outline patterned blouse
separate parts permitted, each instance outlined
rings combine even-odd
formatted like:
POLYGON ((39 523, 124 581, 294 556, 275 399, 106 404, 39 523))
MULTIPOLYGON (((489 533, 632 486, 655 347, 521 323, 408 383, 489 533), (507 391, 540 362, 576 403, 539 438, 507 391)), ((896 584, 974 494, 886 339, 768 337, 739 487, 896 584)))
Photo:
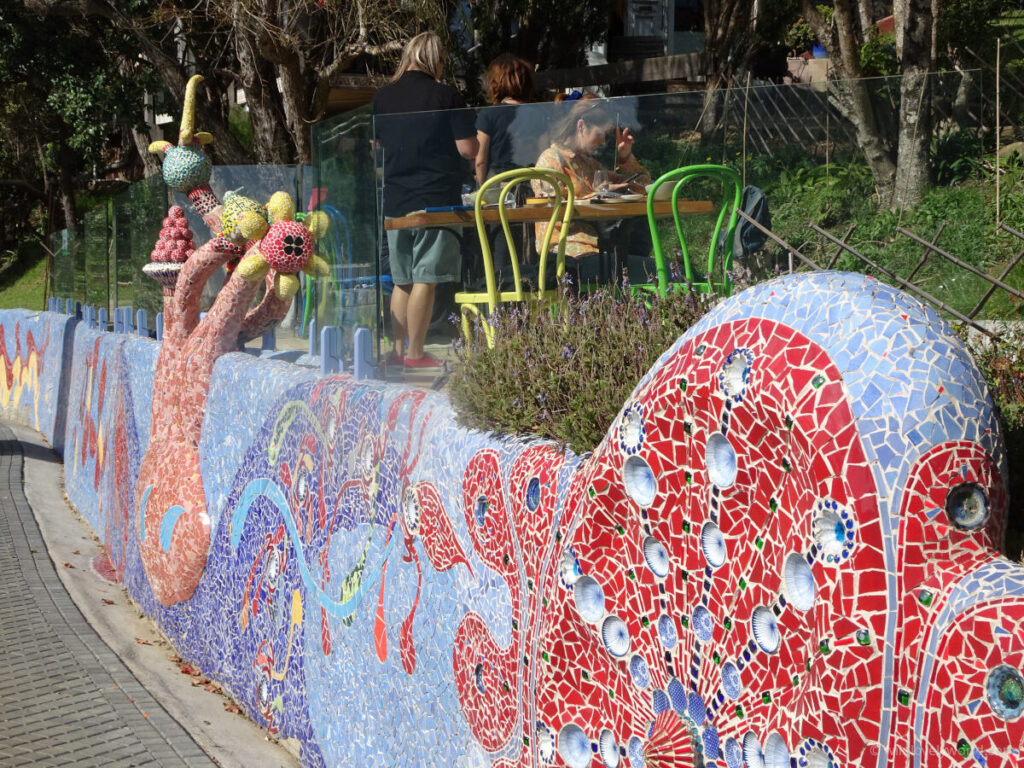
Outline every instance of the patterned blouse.
MULTIPOLYGON (((593 182, 596 171, 606 169, 591 155, 571 150, 559 144, 553 144, 540 155, 534 166, 564 172, 572 181, 576 199, 593 194, 594 190, 593 182)), ((584 222, 573 221, 570 226, 566 247, 566 257, 575 258, 599 251, 597 233, 593 226, 584 222)), ((607 175, 612 184, 640 173, 634 180, 637 184, 646 185, 652 181, 647 170, 631 155, 627 161, 607 175)), ((532 183, 536 195, 550 194, 549 185, 535 179, 532 183)), ((547 224, 536 224, 536 240, 538 247, 542 243, 547 224)), ((556 229, 552 237, 552 249, 556 246, 561 224, 555 223, 556 229)))

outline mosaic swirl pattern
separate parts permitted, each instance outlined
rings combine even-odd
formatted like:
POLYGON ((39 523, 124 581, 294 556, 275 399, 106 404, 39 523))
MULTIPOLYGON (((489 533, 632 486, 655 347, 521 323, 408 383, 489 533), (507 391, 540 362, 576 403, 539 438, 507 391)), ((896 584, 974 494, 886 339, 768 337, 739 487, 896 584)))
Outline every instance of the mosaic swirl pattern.
MULTIPOLYGON (((635 390, 598 450, 582 459, 527 439, 500 439, 459 429, 441 396, 225 356, 210 375, 193 495, 207 501, 210 531, 199 544, 209 553, 193 593, 168 606, 161 595, 182 585, 174 571, 152 578, 137 530, 140 462, 163 402, 148 402, 156 355, 151 343, 78 328, 71 373, 69 495, 104 535, 127 586, 185 655, 235 693, 251 717, 275 733, 300 740, 306 765, 514 766, 775 768, 845 766, 1018 766, 1024 741, 1024 568, 998 555, 1005 523, 1005 453, 982 380, 955 335, 930 309, 861 275, 821 273, 775 280, 725 301, 669 350, 635 390)), ((178 490, 163 501, 172 506, 187 494, 178 490)))

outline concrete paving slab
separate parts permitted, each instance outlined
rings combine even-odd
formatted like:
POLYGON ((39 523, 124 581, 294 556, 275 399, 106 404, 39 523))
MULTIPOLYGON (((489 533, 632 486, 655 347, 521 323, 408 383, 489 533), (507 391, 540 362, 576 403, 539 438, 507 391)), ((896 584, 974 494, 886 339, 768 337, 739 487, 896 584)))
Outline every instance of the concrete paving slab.
POLYGON ((65 502, 61 459, 30 429, 0 421, 0 599, 0 620, 0 765, 218 765, 228 768, 250 766, 296 768, 299 764, 295 745, 271 740, 267 733, 243 716, 226 711, 229 699, 195 685, 169 657, 174 652, 153 621, 142 615, 122 586, 105 579, 92 568, 93 558, 104 551, 84 520, 65 502))

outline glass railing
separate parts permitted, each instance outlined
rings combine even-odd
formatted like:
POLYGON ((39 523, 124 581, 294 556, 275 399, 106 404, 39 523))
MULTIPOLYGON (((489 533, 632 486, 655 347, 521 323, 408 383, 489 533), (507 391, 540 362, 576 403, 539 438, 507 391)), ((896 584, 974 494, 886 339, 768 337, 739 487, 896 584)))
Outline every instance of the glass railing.
MULTIPOLYGON (((379 352, 390 331, 387 310, 392 281, 384 219, 429 208, 456 208, 472 201, 476 185, 473 160, 459 158, 454 138, 484 131, 489 137, 488 173, 538 164, 566 168, 576 175, 619 166, 614 136, 628 130, 634 156, 623 176, 636 176, 626 194, 644 195, 644 183, 676 168, 709 163, 733 168, 742 184, 762 188, 772 211, 773 231, 822 266, 833 260, 838 248, 806 227, 812 221, 828 230, 850 220, 852 208, 875 195, 875 182, 844 105, 857 95, 869 98, 888 151, 895 152, 901 91, 898 77, 862 81, 753 86, 713 91, 677 92, 374 117, 366 106, 313 125, 313 167, 275 166, 215 167, 211 185, 219 198, 232 189, 264 202, 279 188, 295 195, 299 211, 315 207, 327 214, 331 225, 317 252, 331 265, 327 277, 303 280, 299 296, 278 333, 278 348, 307 348, 310 329, 340 325, 346 354, 357 326, 371 329, 379 352)), ((156 310, 161 306, 159 288, 142 275, 170 198, 187 210, 197 245, 209 235, 183 195, 169 195, 158 178, 133 185, 108 207, 87 215, 83 236, 63 242, 54 269, 54 293, 93 303, 156 310)), ((983 78, 950 73, 931 77, 933 113, 937 127, 930 151, 934 177, 982 163, 983 126, 993 123, 991 100, 982 93, 983 78)), ((461 261, 454 281, 439 285, 428 342, 456 335, 454 291, 483 282, 480 247, 470 211, 462 209, 446 227, 457 238, 461 261)), ((707 257, 716 216, 722 204, 721 187, 705 179, 690 183, 684 195, 701 203, 702 214, 682 217, 681 232, 698 276, 707 257)), ((743 264, 766 275, 789 268, 785 248, 768 248, 768 263, 743 264)), ((681 247, 671 218, 658 220, 663 252, 674 259, 681 247)), ((895 215, 863 236, 884 240, 906 221, 895 215)), ((628 249, 643 250, 646 222, 642 215, 633 220, 628 249)), ((522 224, 520 242, 526 260, 536 259, 534 227, 522 224)), ((946 266, 937 258, 922 268, 914 280, 941 280, 946 266)), ((966 296, 984 292, 986 285, 966 277, 957 283, 966 296)), ((837 267, 871 270, 848 254, 841 254, 837 267)), ((204 310, 211 303, 222 282, 215 277, 205 291, 204 310)), ((593 177, 580 187, 588 193, 593 177)))

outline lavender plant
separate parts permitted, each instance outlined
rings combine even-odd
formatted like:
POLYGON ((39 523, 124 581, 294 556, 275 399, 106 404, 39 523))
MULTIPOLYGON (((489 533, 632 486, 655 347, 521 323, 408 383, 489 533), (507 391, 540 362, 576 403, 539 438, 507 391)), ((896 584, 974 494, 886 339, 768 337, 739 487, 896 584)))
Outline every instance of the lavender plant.
POLYGON ((515 305, 501 309, 483 322, 494 323, 496 339, 494 348, 488 348, 481 327, 467 344, 461 338, 455 342, 459 364, 454 371, 448 389, 462 425, 503 433, 533 433, 566 445, 579 454, 593 449, 603 437, 622 404, 660 355, 709 308, 715 297, 682 290, 661 298, 649 293, 634 298, 625 284, 622 290, 609 289, 578 296, 566 282, 557 307, 515 305))

